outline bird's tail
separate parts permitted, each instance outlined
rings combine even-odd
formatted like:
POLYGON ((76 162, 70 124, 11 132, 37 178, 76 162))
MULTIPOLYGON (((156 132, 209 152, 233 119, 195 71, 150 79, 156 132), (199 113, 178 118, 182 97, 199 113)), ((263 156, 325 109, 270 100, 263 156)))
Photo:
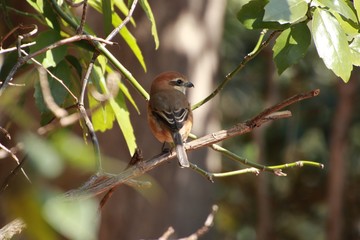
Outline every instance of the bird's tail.
POLYGON ((188 160, 187 154, 184 148, 182 138, 179 132, 176 132, 172 134, 173 139, 175 146, 175 148, 177 155, 178 160, 180 167, 189 167, 190 165, 189 161, 188 160))

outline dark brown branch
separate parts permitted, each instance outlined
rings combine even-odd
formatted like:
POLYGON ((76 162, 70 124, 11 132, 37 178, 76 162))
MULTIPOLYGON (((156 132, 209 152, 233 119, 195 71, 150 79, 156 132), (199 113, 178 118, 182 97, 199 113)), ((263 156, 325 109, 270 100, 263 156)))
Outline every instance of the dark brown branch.
MULTIPOLYGON (((255 128, 260 126, 265 123, 270 121, 284 118, 289 115, 273 114, 277 111, 289 105, 318 95, 320 90, 316 89, 307 93, 297 95, 286 100, 272 107, 267 109, 256 116, 251 120, 244 123, 240 123, 235 125, 229 129, 225 130, 221 130, 217 132, 209 134, 185 144, 185 148, 189 151, 213 144, 236 136, 245 134, 250 132, 255 128)), ((159 165, 175 157, 176 153, 172 150, 171 152, 162 154, 145 161, 141 161, 135 165, 130 167, 117 175, 113 176, 100 176, 99 179, 92 180, 91 183, 87 183, 78 189, 72 190, 64 194, 67 198, 72 198, 91 197, 106 192, 112 188, 127 182, 129 180, 137 177, 153 169, 159 165)))

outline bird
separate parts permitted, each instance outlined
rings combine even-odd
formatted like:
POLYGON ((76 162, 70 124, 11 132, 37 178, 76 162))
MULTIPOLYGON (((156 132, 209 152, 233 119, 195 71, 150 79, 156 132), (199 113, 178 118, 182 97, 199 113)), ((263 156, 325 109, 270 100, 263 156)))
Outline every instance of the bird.
POLYGON ((186 96, 186 90, 195 86, 185 77, 185 76, 178 72, 174 71, 168 71, 160 74, 153 80, 150 91, 150 98, 148 102, 147 115, 148 123, 153 134, 157 140, 163 143, 173 143, 174 145, 180 167, 185 168, 190 166, 190 164, 183 144, 186 140, 191 130, 193 122, 193 116, 190 105, 186 96))

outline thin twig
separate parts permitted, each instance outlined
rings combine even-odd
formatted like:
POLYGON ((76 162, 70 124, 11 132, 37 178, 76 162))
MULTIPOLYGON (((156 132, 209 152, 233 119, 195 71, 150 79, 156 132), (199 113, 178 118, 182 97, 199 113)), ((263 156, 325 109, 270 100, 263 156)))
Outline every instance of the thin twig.
POLYGON ((61 118, 68 115, 67 111, 64 109, 58 106, 53 97, 50 88, 47 77, 47 73, 45 69, 42 67, 38 67, 39 76, 39 80, 42 93, 44 101, 48 109, 53 113, 55 117, 60 118, 61 118))
MULTIPOLYGON (((60 83, 65 90, 71 95, 75 102, 78 102, 78 100, 76 96, 69 88, 64 82, 64 81, 60 79, 49 70, 50 69, 44 68, 44 66, 34 58, 31 58, 31 62, 32 61, 38 66, 43 69, 53 78, 60 83)), ((21 51, 25 56, 29 55, 24 51, 23 50, 21 51)))
POLYGON ((8 185, 11 179, 16 176, 16 175, 22 167, 26 161, 27 157, 27 155, 25 155, 18 165, 14 168, 6 178, 3 183, 0 189, 0 193, 4 192, 8 185))
MULTIPOLYGON (((12 159, 14 159, 17 164, 20 165, 20 162, 16 155, 9 149, 2 144, 0 142, 0 148, 3 149, 6 153, 12 157, 12 159)), ((20 168, 21 171, 27 180, 31 183, 31 181, 27 175, 23 168, 20 168)))
POLYGON ((279 31, 275 31, 271 33, 269 37, 263 43, 262 41, 266 31, 261 31, 259 39, 255 47, 250 53, 246 55, 240 63, 233 71, 228 74, 227 74, 225 78, 211 94, 199 102, 192 106, 193 111, 194 110, 201 106, 212 99, 212 98, 216 96, 235 75, 251 60, 266 47, 279 31))
POLYGON ((87 40, 92 42, 95 41, 102 42, 107 44, 111 43, 111 42, 104 40, 100 40, 99 38, 90 36, 91 35, 76 35, 74 36, 60 40, 59 41, 54 43, 35 52, 23 57, 18 60, 9 73, 6 78, 2 83, 0 86, 0 96, 1 96, 3 92, 8 85, 8 84, 13 78, 19 67, 20 67, 24 64, 29 60, 47 51, 69 43, 75 42, 83 40, 87 40))
POLYGON ((81 16, 81 21, 76 33, 80 35, 81 34, 83 33, 83 30, 86 20, 88 5, 88 0, 83 0, 82 2, 83 6, 82 17, 81 16))

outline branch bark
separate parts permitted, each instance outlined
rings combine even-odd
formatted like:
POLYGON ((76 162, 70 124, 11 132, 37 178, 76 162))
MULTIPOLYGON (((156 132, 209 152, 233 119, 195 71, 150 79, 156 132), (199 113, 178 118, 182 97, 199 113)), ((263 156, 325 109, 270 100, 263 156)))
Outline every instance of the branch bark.
MULTIPOLYGON (((129 180, 137 177, 153 169, 159 165, 175 157, 176 153, 172 150, 171 152, 158 155, 145 161, 142 161, 118 174, 119 175, 112 175, 106 174, 99 176, 94 176, 80 188, 65 193, 65 197, 72 199, 85 198, 95 196, 110 190, 110 189, 125 183, 129 180)), ((289 115, 276 114, 276 112, 294 103, 316 96, 321 92, 317 89, 309 92, 296 95, 288 99, 265 110, 250 120, 244 123, 239 123, 228 129, 209 134, 194 140, 184 145, 187 151, 191 151, 203 147, 208 146, 233 137, 251 132, 255 128, 260 126, 263 124, 272 120, 280 119, 289 115)))

